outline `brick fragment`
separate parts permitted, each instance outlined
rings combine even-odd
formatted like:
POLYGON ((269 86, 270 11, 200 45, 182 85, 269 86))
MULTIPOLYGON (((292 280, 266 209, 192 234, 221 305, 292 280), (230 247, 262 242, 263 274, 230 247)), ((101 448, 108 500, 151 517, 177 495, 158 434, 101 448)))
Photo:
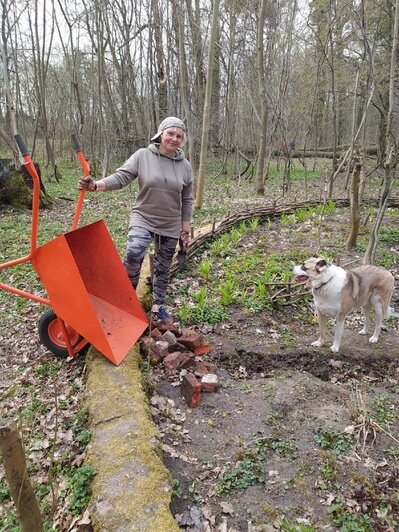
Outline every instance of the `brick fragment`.
POLYGON ((215 374, 210 374, 212 373, 204 375, 201 379, 201 387, 202 391, 210 393, 216 392, 218 388, 219 384, 219 380, 217 375, 215 374))
POLYGON ((194 348, 193 351, 197 356, 202 356, 210 353, 212 349, 209 343, 204 343, 194 348))
POLYGON ((186 352, 180 352, 179 363, 180 361, 179 367, 184 368, 186 368, 191 367, 195 365, 195 354, 189 351, 184 351, 186 352))
POLYGON ((217 366, 214 364, 207 361, 201 360, 200 360, 196 362, 194 370, 195 375, 199 377, 202 377, 207 374, 212 373, 216 374, 217 370, 217 366))
POLYGON ((163 360, 164 366, 167 373, 171 374, 175 372, 180 365, 180 357, 181 353, 179 352, 175 352, 168 354, 163 360))
POLYGON ((162 336, 161 330, 160 332, 159 329, 155 328, 153 330, 152 328, 151 334, 150 336, 155 339, 160 339, 162 336))
POLYGON ((183 376, 181 384, 181 393, 185 400, 187 404, 191 407, 195 407, 199 405, 201 400, 201 384, 192 373, 188 373, 183 376))
POLYGON ((183 328, 182 333, 178 341, 192 351, 197 347, 198 347, 204 343, 203 335, 197 331, 189 328, 183 328))
POLYGON ((148 336, 142 336, 140 340, 140 347, 142 351, 148 351, 148 350, 155 342, 156 341, 152 338, 148 336))
POLYGON ((181 334, 180 330, 177 327, 174 323, 164 323, 157 321, 156 322, 152 322, 153 327, 156 327, 161 333, 165 333, 167 331, 171 331, 178 338, 181 334))
POLYGON ((168 347, 170 352, 176 351, 185 352, 191 352, 187 347, 183 345, 178 342, 176 342, 176 343, 168 347))
POLYGON ((150 351, 155 355, 159 357, 164 358, 169 354, 169 346, 168 342, 161 340, 156 340, 150 347, 150 351))
POLYGON ((162 340, 166 341, 169 345, 173 346, 177 341, 176 337, 172 331, 168 330, 162 334, 162 340))

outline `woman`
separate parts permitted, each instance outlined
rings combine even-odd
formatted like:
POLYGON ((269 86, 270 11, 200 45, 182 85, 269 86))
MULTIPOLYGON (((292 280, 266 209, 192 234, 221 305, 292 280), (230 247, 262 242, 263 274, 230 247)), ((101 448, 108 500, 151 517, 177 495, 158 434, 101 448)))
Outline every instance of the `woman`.
POLYGON ((153 297, 152 320, 167 322, 173 320, 164 304, 169 280, 169 271, 179 237, 186 246, 189 240, 192 215, 193 195, 193 171, 181 148, 186 140, 185 125, 179 118, 169 117, 162 121, 149 146, 138 150, 113 174, 97 181, 81 177, 77 188, 103 192, 121 189, 137 178, 138 184, 138 193, 131 212, 124 264, 133 287, 137 287, 144 257, 150 243, 154 241, 155 246, 153 276, 153 297))

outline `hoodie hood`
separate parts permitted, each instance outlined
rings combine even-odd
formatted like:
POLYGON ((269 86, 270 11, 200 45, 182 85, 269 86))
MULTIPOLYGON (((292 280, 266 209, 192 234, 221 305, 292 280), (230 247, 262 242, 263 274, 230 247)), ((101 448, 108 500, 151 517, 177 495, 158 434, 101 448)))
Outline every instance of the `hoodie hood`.
POLYGON ((159 148, 160 144, 158 143, 151 143, 148 147, 149 150, 153 153, 162 157, 163 157, 176 161, 180 161, 184 159, 185 155, 182 149, 178 148, 175 150, 174 154, 169 155, 165 155, 160 152, 159 148))

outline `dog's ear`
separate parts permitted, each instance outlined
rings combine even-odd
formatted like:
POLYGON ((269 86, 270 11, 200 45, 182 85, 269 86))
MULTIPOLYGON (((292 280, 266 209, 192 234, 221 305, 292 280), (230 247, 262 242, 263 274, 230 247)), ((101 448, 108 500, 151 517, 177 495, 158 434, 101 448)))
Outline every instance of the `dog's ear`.
POLYGON ((321 259, 317 261, 316 265, 316 269, 319 273, 322 269, 324 269, 329 266, 328 265, 327 261, 323 258, 319 258, 321 259))

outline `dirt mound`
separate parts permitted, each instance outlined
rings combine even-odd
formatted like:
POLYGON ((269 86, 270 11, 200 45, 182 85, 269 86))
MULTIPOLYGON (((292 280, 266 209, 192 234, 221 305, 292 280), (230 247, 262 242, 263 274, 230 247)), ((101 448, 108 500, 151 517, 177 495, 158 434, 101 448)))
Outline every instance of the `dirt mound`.
POLYGON ((397 354, 376 356, 362 351, 351 350, 336 354, 306 349, 295 349, 282 352, 248 351, 243 348, 236 348, 234 353, 228 353, 224 352, 214 357, 220 367, 224 367, 233 374, 243 366, 249 377, 261 374, 265 376, 274 374, 279 370, 293 369, 307 372, 324 381, 328 381, 335 377, 341 381, 346 381, 354 377, 367 376, 375 380, 383 380, 390 376, 394 377, 399 370, 399 359, 397 354))

